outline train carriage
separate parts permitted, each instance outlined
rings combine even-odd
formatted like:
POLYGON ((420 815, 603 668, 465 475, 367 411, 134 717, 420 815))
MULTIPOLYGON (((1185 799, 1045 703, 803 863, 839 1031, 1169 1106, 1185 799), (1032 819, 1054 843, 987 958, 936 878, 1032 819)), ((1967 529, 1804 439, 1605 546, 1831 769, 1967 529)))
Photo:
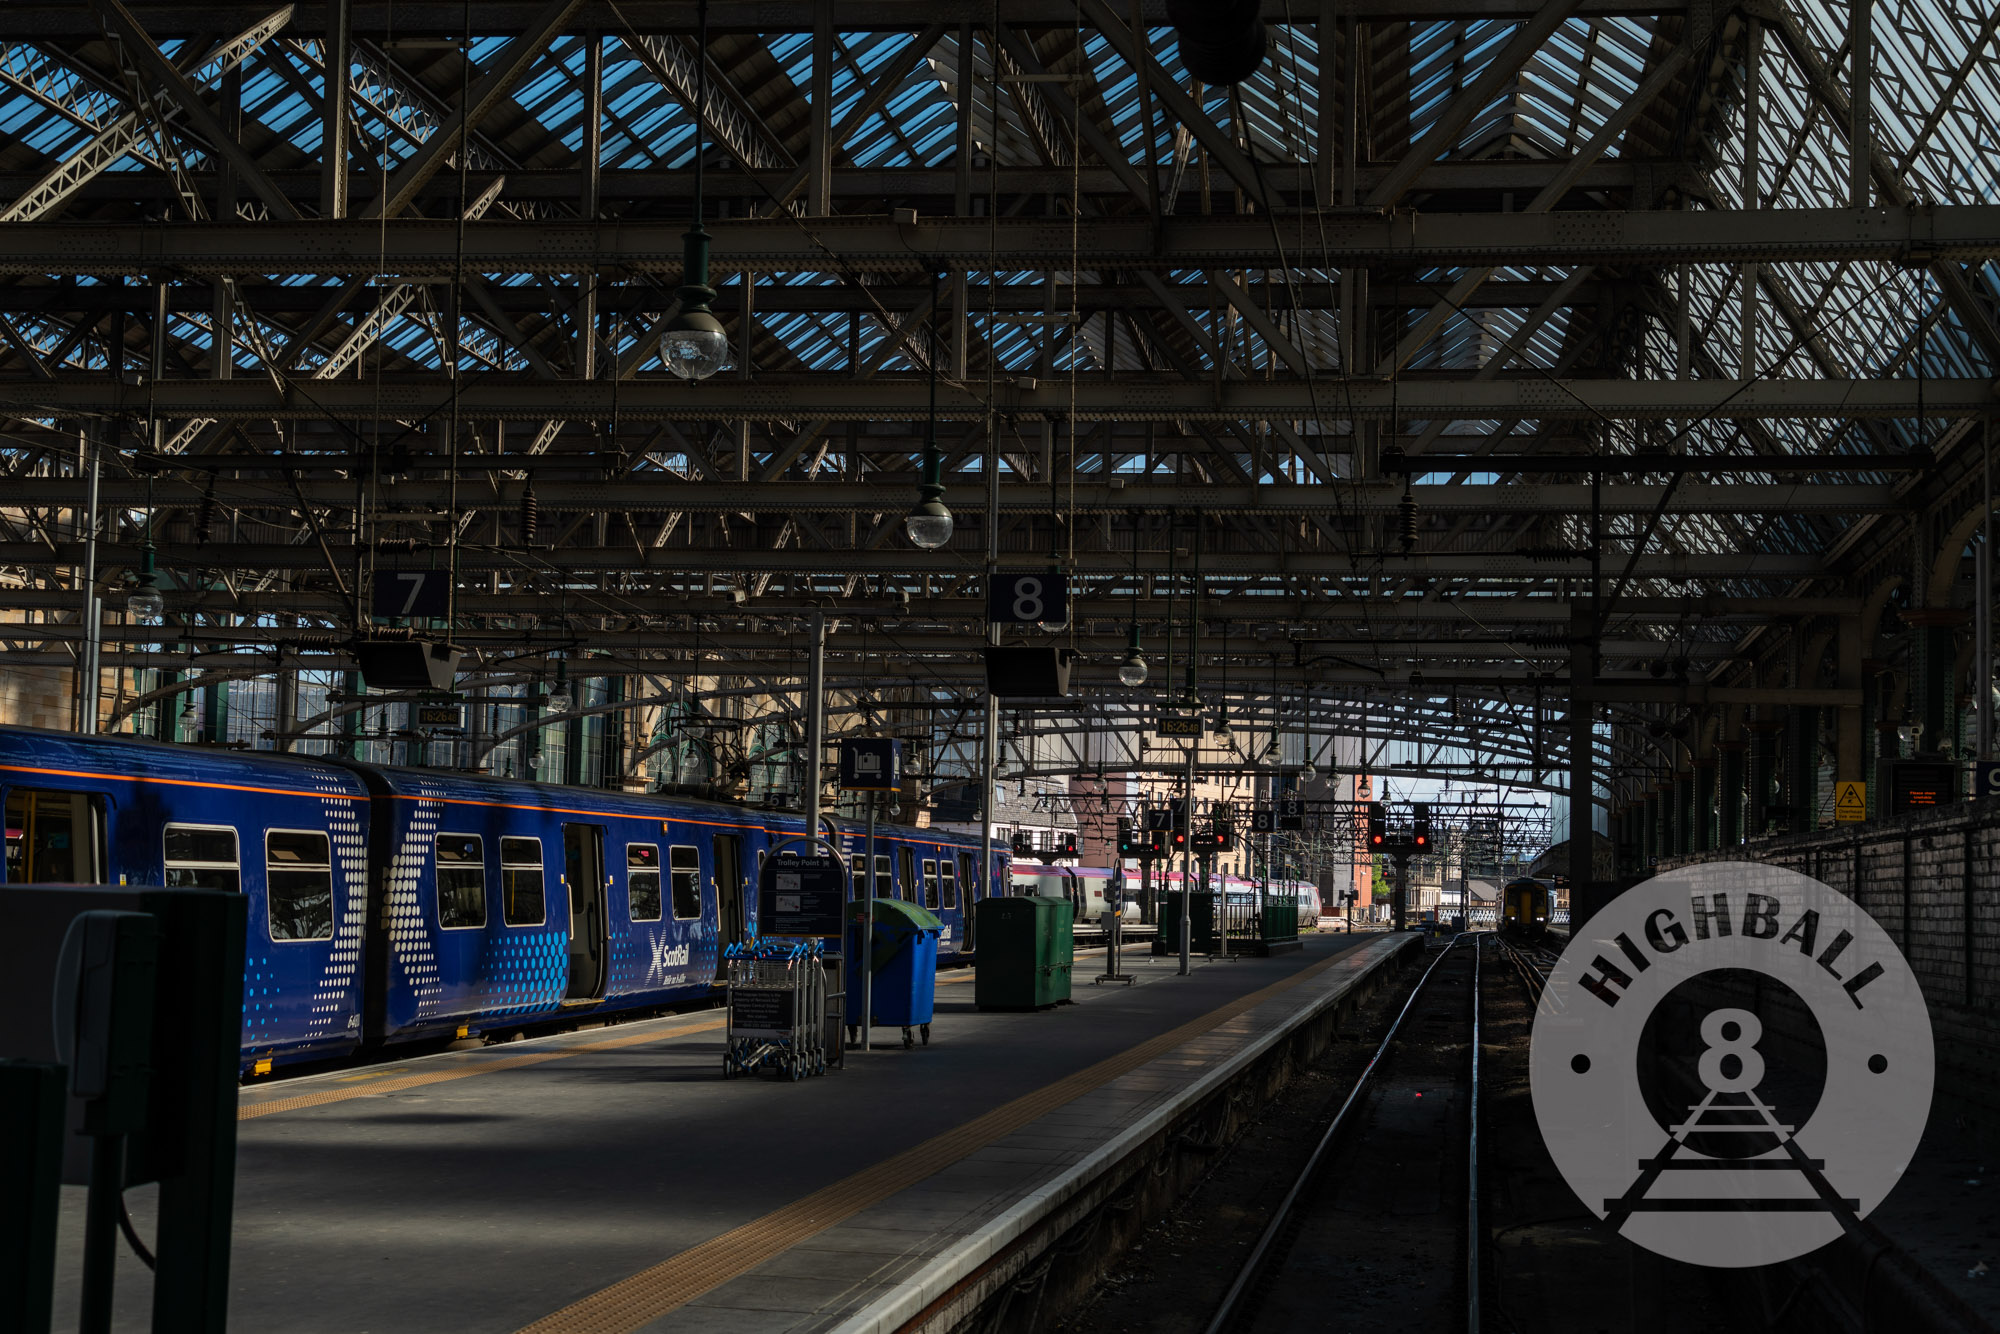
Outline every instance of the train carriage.
POLYGON ((6 810, 6 880, 15 883, 131 884, 228 890, 248 897, 242 1036, 247 1062, 340 1056, 362 1042, 364 932, 367 919, 369 796, 359 776, 332 765, 284 756, 202 751, 153 743, 0 728, 0 798, 6 810))
POLYGON ((1500 929, 1503 935, 1538 940, 1546 935, 1550 919, 1550 890, 1546 882, 1526 877, 1509 880, 1501 889, 1501 914, 1500 929))
POLYGON ((706 996, 718 971, 721 945, 742 938, 755 916, 746 878, 779 833, 776 820, 751 812, 663 798, 407 769, 355 766, 373 796, 375 881, 384 896, 379 929, 370 939, 371 974, 381 976, 365 1029, 372 1040, 390 1041, 453 1032, 460 1037, 571 1012, 667 1005, 706 996))
MULTIPOLYGON (((705 802, 300 756, 238 752, 0 727, 0 803, 6 811, 5 879, 12 883, 159 884, 240 891, 250 900, 244 987, 243 1068, 262 1073, 276 1064, 344 1056, 365 1045, 477 1034, 577 1016, 686 1003, 711 996, 723 946, 756 930, 755 883, 766 859, 805 830, 800 816, 705 802)), ((979 841, 943 831, 877 826, 876 892, 927 906, 942 919, 941 960, 968 960, 973 899, 1003 891, 1008 859, 996 849, 991 872, 979 874, 979 841)), ((861 888, 862 834, 835 830, 861 888)))

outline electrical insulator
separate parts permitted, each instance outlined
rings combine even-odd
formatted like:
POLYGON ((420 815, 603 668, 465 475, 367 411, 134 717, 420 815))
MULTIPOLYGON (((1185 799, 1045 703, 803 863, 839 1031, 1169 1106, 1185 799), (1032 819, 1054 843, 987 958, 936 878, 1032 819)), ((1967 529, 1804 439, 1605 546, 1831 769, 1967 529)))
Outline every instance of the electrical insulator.
POLYGON ((519 525, 521 541, 524 547, 533 546, 537 540, 539 512, 538 501, 531 484, 524 489, 521 501, 519 525))
POLYGON ((1413 550, 1417 542, 1417 510, 1414 498, 1406 491, 1398 503, 1398 520, 1400 541, 1402 548, 1406 553, 1413 550))
POLYGON ((212 490, 204 495, 197 513, 194 533, 197 546, 206 545, 211 536, 216 509, 216 504, 212 490))

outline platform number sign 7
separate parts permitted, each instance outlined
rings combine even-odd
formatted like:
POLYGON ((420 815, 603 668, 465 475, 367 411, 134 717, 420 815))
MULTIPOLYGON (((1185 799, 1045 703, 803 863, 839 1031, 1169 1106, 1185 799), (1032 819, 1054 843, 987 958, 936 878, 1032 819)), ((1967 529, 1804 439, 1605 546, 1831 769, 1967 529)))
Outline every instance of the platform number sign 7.
POLYGON ((448 614, 449 598, 448 575, 444 570, 378 571, 373 576, 371 611, 376 616, 394 618, 423 617, 441 617, 448 614))
POLYGON ((1019 625, 1040 624, 1061 626, 1069 622, 1067 576, 1057 572, 1013 573, 995 573, 990 577, 988 589, 988 622, 1019 625))

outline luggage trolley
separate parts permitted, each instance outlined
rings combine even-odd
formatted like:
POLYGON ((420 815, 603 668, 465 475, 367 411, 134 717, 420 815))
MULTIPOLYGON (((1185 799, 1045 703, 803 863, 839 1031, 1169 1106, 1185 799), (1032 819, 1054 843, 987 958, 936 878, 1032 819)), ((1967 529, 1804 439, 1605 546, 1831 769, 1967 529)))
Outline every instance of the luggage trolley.
POLYGON ((821 941, 763 940, 731 945, 726 952, 728 1013, 723 1069, 725 1079, 770 1068, 793 1081, 826 1072, 827 1060, 825 1044, 826 972, 821 941))

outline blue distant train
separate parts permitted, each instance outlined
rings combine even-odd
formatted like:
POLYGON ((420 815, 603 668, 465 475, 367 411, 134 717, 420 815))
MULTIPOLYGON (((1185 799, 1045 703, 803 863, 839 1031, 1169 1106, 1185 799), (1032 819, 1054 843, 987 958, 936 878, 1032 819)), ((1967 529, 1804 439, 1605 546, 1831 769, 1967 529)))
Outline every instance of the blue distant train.
MULTIPOLYGON (((773 845, 804 833, 804 817, 670 797, 550 785, 303 756, 213 750, 0 726, 0 795, 5 807, 5 880, 12 883, 159 884, 241 891, 249 900, 242 1059, 247 1073, 396 1042, 446 1038, 701 999, 711 995, 721 950, 756 927, 756 875, 773 845)), ((874 871, 877 895, 920 902, 943 919, 942 961, 969 957, 972 900, 1006 893, 1009 859, 999 848, 982 876, 978 840, 938 830, 878 825, 874 871)), ((843 829, 839 840, 858 881, 863 871, 862 834, 843 829)))

